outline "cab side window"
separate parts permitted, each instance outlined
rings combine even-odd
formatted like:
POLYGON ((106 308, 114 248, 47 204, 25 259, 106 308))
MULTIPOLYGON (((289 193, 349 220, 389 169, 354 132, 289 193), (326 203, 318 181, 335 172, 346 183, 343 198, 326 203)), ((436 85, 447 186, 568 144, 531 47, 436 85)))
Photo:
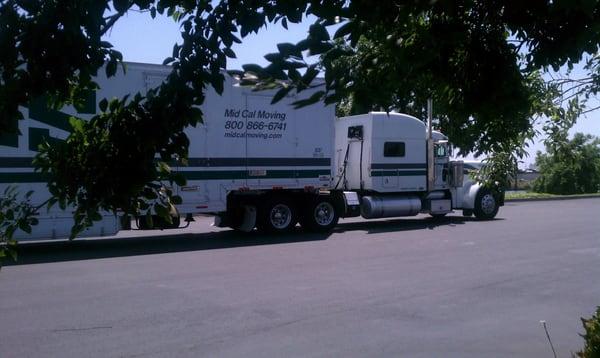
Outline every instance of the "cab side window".
POLYGON ((384 145, 384 157, 404 157, 405 155, 405 143, 403 142, 385 142, 384 145))

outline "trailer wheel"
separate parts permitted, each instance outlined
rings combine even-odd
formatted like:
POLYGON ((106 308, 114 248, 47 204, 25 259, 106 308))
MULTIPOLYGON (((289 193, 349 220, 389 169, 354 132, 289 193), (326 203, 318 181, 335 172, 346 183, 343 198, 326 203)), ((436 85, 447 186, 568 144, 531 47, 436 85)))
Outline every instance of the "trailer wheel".
POLYGON ((495 197, 489 189, 483 188, 479 190, 479 191, 476 197, 474 208, 474 214, 477 219, 486 220, 493 219, 496 215, 499 209, 498 203, 495 197))
POLYGON ((318 197, 309 202, 301 216, 301 225, 307 230, 315 232, 327 232, 333 229, 337 225, 339 218, 339 214, 333 201, 328 197, 318 197))
POLYGON ((271 233, 281 233, 290 231, 297 223, 296 207, 287 199, 281 199, 273 198, 266 201, 259 209, 257 221, 257 228, 261 231, 271 233))

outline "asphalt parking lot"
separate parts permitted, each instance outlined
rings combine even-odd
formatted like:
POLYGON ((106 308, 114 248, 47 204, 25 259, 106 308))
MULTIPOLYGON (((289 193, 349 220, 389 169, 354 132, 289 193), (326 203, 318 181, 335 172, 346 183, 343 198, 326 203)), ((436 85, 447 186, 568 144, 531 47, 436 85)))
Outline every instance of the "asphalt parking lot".
POLYGON ((453 357, 552 357, 552 352, 539 320, 545 320, 559 357, 567 357, 582 346, 580 317, 591 315, 600 302, 600 199, 510 203, 501 209, 496 220, 481 222, 455 215, 437 221, 423 215, 412 218, 344 221, 329 235, 310 235, 299 231, 283 237, 266 237, 258 234, 244 235, 208 226, 208 219, 200 219, 184 232, 128 232, 114 238, 20 245, 20 261, 0 270, 0 357, 173 357, 358 356, 453 357))

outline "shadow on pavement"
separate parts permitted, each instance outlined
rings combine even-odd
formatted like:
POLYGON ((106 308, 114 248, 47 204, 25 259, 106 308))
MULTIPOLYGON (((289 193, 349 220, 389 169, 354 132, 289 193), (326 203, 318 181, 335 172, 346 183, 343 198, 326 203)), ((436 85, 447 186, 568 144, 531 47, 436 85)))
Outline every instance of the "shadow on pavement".
POLYGON ((203 233, 188 233, 141 237, 84 239, 71 241, 37 242, 21 243, 17 246, 18 262, 7 260, 2 263, 6 266, 94 259, 155 254, 219 249, 262 245, 281 244, 321 240, 325 239, 331 234, 307 234, 299 230, 285 235, 266 235, 255 232, 245 234, 231 230, 227 231, 203 233))
MULTIPOLYGON (((416 218, 391 218, 387 220, 367 221, 352 222, 339 224, 334 231, 339 233, 356 230, 366 230, 368 234, 373 234, 391 232, 397 232, 428 229, 432 230, 438 227, 451 227, 464 224, 467 222, 479 221, 473 217, 455 216, 446 216, 439 218, 424 217, 416 218)), ((505 220, 501 218, 496 218, 491 221, 505 220)))
MULTIPOLYGON (((284 235, 266 235, 256 232, 242 233, 231 230, 217 232, 170 234, 159 236, 116 238, 83 239, 71 241, 38 242, 20 243, 17 247, 18 261, 5 260, 4 265, 8 266, 107 258, 218 249, 253 246, 282 244, 326 240, 332 233, 323 234, 307 233, 299 229, 284 235)), ((398 219, 370 221, 363 221, 340 223, 333 232, 342 233, 358 230, 366 230, 368 234, 391 232, 398 232, 410 230, 434 229, 439 226, 456 226, 476 219, 456 216, 450 216, 436 219, 428 218, 408 219, 404 218, 398 219)))

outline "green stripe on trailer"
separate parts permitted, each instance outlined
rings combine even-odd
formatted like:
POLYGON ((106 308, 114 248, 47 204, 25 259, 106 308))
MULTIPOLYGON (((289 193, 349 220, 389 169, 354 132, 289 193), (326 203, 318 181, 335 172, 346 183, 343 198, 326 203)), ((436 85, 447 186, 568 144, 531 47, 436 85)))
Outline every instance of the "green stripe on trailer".
POLYGON ((371 165, 371 169, 394 170, 397 169, 426 169, 428 164, 424 163, 374 163, 371 165))
POLYGON ((46 183, 47 181, 42 173, 26 172, 28 173, 16 173, 0 173, 0 183, 46 183))
POLYGON ((33 164, 32 163, 33 157, 0 157, 0 168, 33 168, 33 164))
MULTIPOLYGON (((29 105, 29 117, 35 120, 65 131, 71 132, 72 128, 69 122, 69 119, 72 115, 67 114, 59 110, 48 107, 48 98, 45 96, 41 96, 32 100, 29 105)), ((80 100, 76 102, 74 106, 79 114, 96 114, 96 91, 87 91, 80 100)))
POLYGON ((15 133, 5 133, 0 135, 0 146, 4 146, 18 148, 18 139, 19 135, 15 133))
MULTIPOLYGON (((265 171, 264 175, 256 174, 251 175, 252 171, 242 170, 214 171, 205 170, 203 171, 180 171, 187 180, 236 180, 269 179, 294 179, 317 178, 321 176, 327 176, 331 175, 330 170, 269 170, 265 171)), ((12 173, 0 173, 0 183, 45 183, 46 181, 43 174, 33 172, 21 173, 10 172, 12 173)))
POLYGON ((255 179, 285 179, 308 178, 317 178, 320 176, 328 176, 332 173, 328 170, 266 170, 264 175, 255 174, 254 176, 249 173, 253 171, 241 170, 219 171, 206 171, 181 171, 180 173, 188 180, 242 180, 246 179, 250 180, 255 179))
POLYGON ((426 176, 426 171, 401 170, 389 170, 385 171, 371 171, 371 175, 372 177, 393 176, 426 176))
MULTIPOLYGON (((197 158, 193 157, 188 159, 188 166, 181 166, 176 163, 170 163, 171 167, 190 168, 225 167, 280 167, 284 166, 289 167, 330 167, 331 158, 298 158, 296 157, 288 158, 197 158)), ((33 168, 32 162, 33 157, 0 157, 0 168, 33 168)), ((49 137, 48 133, 48 129, 30 128, 30 141, 34 136, 39 140, 34 141, 33 150, 36 150, 42 136, 49 137)), ((50 137, 50 140, 59 140, 50 137)))

